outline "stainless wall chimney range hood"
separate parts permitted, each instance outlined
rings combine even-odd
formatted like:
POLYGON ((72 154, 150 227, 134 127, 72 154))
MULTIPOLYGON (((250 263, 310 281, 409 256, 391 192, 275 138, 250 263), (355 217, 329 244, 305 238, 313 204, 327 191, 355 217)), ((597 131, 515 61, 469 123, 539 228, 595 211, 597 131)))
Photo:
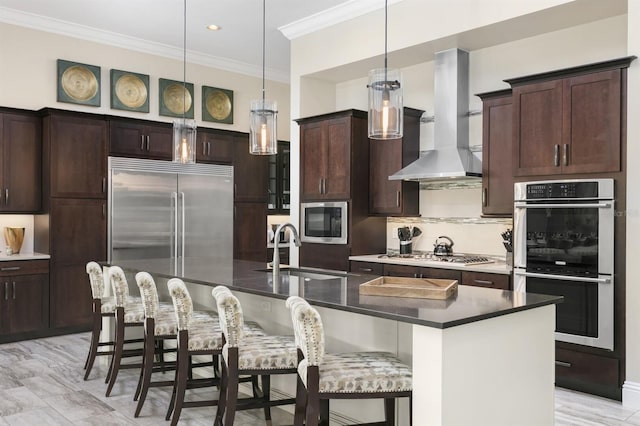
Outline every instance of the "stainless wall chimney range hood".
POLYGON ((469 53, 459 49, 450 49, 435 53, 434 81, 434 149, 426 152, 417 160, 389 177, 390 180, 449 181, 472 180, 477 182, 482 175, 482 167, 481 160, 470 151, 468 140, 469 129, 468 122, 469 88, 469 53))

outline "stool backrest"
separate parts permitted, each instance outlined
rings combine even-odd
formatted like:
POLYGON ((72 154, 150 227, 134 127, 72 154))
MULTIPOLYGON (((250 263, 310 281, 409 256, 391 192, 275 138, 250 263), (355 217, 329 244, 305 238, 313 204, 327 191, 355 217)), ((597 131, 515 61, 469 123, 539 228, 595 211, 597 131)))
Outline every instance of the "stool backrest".
POLYGON ((240 347, 244 335, 243 331, 244 327, 244 321, 242 309, 239 301, 226 286, 217 286, 212 290, 212 294, 216 301, 220 324, 224 336, 226 340, 226 344, 230 347, 240 347))
POLYGON ((167 283, 170 294, 172 298, 173 304, 176 314, 178 330, 188 330, 193 311, 193 306, 192 299, 183 281, 178 278, 172 278, 167 283))
POLYGON ((307 361, 308 365, 318 365, 321 363, 325 353, 325 339, 322 321, 318 311, 310 305, 303 299, 297 296, 292 296, 287 299, 286 305, 291 311, 296 344, 304 356, 307 361))
POLYGON ((136 282, 139 288, 143 306, 145 318, 155 318, 157 314, 159 306, 159 300, 156 285, 154 280, 150 274, 146 272, 138 272, 135 277, 136 278, 136 282))
POLYGON ((124 307, 125 303, 129 296, 129 289, 125 274, 121 268, 117 266, 110 266, 109 269, 109 279, 111 283, 117 307, 124 307))
POLYGON ((104 295, 104 279, 103 270, 101 266, 97 263, 93 261, 89 261, 86 266, 86 271, 89 276, 90 283, 92 295, 92 299, 101 299, 104 295))

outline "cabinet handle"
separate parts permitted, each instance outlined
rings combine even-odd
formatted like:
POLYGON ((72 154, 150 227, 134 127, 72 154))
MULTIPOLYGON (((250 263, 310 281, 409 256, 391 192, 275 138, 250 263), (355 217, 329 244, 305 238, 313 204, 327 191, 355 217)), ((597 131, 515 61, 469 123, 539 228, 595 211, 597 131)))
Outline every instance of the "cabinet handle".
POLYGON ((400 207, 400 195, 401 195, 400 191, 397 191, 396 196, 396 207, 400 207))
POLYGON ((482 206, 485 207, 487 206, 487 188, 485 187, 482 192, 482 206))
POLYGON ((3 283, 5 284, 5 290, 4 294, 5 292, 5 298, 4 296, 5 301, 8 300, 8 282, 3 283))
POLYGON ((362 267, 358 269, 361 271, 366 272, 371 272, 373 271, 372 268, 366 268, 362 267))
POLYGON ((102 206, 102 214, 104 220, 106 217, 106 204, 103 203, 102 206))
POLYGON ((555 144, 554 147, 554 166, 559 166, 559 144, 555 144))
POLYGON ((12 283, 13 299, 14 301, 16 298, 16 284, 14 280, 12 283))
POLYGON ((485 285, 489 285, 493 286, 494 284, 493 282, 488 280, 484 280, 474 279, 474 281, 476 284, 485 285))
POLYGON ((572 367, 572 363, 561 361, 556 360, 555 363, 556 366, 566 367, 568 368, 572 367))
POLYGON ((566 166, 568 165, 568 144, 564 144, 563 147, 563 165, 566 166))
POLYGON ((322 178, 319 178, 319 193, 322 194, 322 178))
POLYGON ((323 192, 321 193, 326 194, 326 178, 324 178, 322 179, 323 185, 323 192))
POLYGON ((106 177, 103 177, 102 180, 102 192, 105 193, 106 193, 106 177))
POLYGON ((211 154, 211 143, 209 142, 207 142, 207 155, 210 156, 211 154))
POLYGON ((15 271, 20 270, 20 268, 19 266, 16 266, 12 267, 4 267, 0 268, 0 271, 15 271))
POLYGON ((150 149, 150 136, 147 135, 146 138, 146 150, 149 151, 150 149))
POLYGON ((9 190, 7 187, 5 190, 5 204, 8 205, 9 205, 9 190))
POLYGON ((143 135, 139 136, 141 137, 141 144, 140 149, 143 150, 144 150, 144 142, 145 136, 143 135))

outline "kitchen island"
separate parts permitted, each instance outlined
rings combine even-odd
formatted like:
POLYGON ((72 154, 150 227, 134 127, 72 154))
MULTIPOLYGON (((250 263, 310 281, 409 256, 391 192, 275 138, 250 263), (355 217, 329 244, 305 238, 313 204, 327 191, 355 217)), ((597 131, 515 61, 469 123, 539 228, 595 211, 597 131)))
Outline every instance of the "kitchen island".
MULTIPOLYGON (((210 257, 185 259, 183 280, 187 283, 195 303, 207 307, 214 307, 211 287, 219 284, 228 285, 240 299, 246 316, 261 323, 267 331, 291 334, 290 316, 284 305, 284 300, 291 295, 301 296, 318 308, 323 319, 328 351, 353 350, 389 350, 412 365, 414 390, 413 399, 413 418, 416 425, 533 425, 554 424, 554 348, 555 306, 562 298, 464 286, 459 286, 456 294, 446 300, 419 299, 359 295, 359 285, 376 277, 368 275, 329 273, 321 271, 282 270, 276 281, 262 263, 235 261, 231 264, 220 264, 210 257)), ((117 262, 124 270, 133 273, 144 269, 156 278, 161 297, 166 297, 166 286, 163 281, 172 277, 174 264, 166 259, 117 262)), ((370 422, 369 414, 380 418, 381 410, 355 409, 338 401, 330 407, 347 418, 370 422)), ((274 387, 293 395, 293 380, 289 386, 274 383, 274 387)), ((400 413, 400 424, 408 424, 406 415, 400 413)))

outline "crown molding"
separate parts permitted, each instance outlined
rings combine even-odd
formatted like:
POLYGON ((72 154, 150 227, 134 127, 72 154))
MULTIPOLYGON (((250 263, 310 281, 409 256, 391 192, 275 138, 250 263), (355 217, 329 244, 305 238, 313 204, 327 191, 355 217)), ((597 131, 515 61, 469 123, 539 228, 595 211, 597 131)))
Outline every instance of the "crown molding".
MULTIPOLYGON (((277 28, 282 32, 284 36, 291 40, 349 20, 366 14, 384 8, 384 3, 380 0, 351 0, 325 10, 277 28)), ((388 0, 388 5, 392 5, 400 2, 404 0, 388 0)))
MULTIPOLYGON (((7 24, 25 27, 40 31, 48 32, 70 37, 163 57, 183 61, 183 50, 180 48, 94 28, 70 22, 15 10, 8 8, 0 7, 0 21, 7 24)), ((259 78, 262 78, 262 67, 242 62, 194 51, 187 51, 187 62, 259 78)), ((289 84, 289 73, 266 67, 265 72, 266 79, 289 84)))

